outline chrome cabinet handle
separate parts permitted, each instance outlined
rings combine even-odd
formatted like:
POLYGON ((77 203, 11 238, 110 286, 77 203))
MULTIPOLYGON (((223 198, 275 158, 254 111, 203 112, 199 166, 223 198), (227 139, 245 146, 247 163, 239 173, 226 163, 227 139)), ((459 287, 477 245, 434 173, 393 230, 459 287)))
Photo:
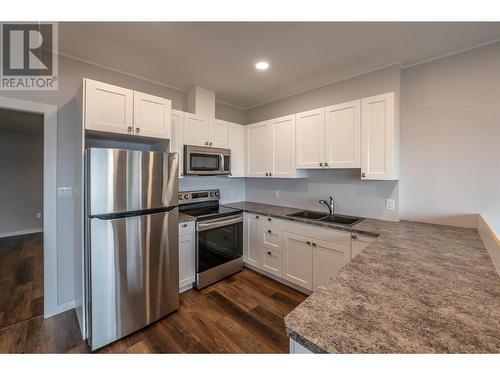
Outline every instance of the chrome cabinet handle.
POLYGON ((354 239, 358 238, 357 237, 357 235, 353 233, 352 235, 351 233, 351 238, 354 239))
POLYGON ((361 174, 362 178, 366 177, 366 175, 367 174, 363 173, 361 174))
POLYGON ((210 143, 207 141, 206 140, 205 145, 208 145, 210 143))
POLYGON ((254 217, 257 219, 259 219, 259 216, 257 215, 254 217))
POLYGON ((138 127, 136 127, 136 133, 139 133, 140 132, 140 128, 138 127))
POLYGON ((272 175, 271 171, 269 174, 270 178, 272 175))
POLYGON ((266 171, 265 175, 268 176, 268 173, 266 171))
POLYGON ((211 143, 210 141, 209 146, 212 146, 212 142, 211 143))
POLYGON ((273 220, 270 218, 268 218, 268 221, 271 222, 273 220))
POLYGON ((313 242, 312 245, 314 247, 318 246, 317 245, 317 244, 313 242))
POLYGON ((307 245, 311 245, 311 242, 309 241, 306 242, 307 245))
POLYGON ((323 163, 320 162, 319 165, 321 168, 323 165, 323 163))
POLYGON ((269 255, 272 255, 271 251, 267 251, 268 256, 269 255))
POLYGON ((328 162, 325 162, 325 166, 328 166, 328 162))
POLYGON ((128 133, 131 133, 133 128, 131 127, 133 126, 128 126, 127 129, 128 133))
POLYGON ((273 232, 270 230, 266 231, 270 234, 273 232))

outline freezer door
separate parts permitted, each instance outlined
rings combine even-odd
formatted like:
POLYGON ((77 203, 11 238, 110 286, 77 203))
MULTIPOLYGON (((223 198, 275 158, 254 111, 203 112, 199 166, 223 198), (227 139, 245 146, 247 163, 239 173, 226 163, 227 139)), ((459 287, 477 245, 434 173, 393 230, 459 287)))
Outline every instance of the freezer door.
POLYGON ((133 332, 153 322, 178 309, 179 303, 178 247, 178 208, 170 211, 146 215, 104 220, 97 218, 90 218, 90 263, 91 267, 90 284, 90 323, 89 340, 92 351, 133 332))
POLYGON ((89 148, 86 153, 87 159, 87 176, 88 212, 89 216, 133 211, 178 205, 178 153, 149 152, 119 149, 89 148))

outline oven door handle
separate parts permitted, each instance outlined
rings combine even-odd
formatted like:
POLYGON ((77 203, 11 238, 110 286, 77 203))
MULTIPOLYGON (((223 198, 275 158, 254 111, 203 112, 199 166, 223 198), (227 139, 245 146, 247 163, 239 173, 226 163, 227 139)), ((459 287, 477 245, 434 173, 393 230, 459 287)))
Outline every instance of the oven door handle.
POLYGON ((197 228, 198 232, 200 232, 212 229, 226 226, 243 222, 243 219, 241 215, 237 215, 239 216, 233 216, 228 219, 223 220, 219 220, 207 222, 201 222, 197 224, 197 228))

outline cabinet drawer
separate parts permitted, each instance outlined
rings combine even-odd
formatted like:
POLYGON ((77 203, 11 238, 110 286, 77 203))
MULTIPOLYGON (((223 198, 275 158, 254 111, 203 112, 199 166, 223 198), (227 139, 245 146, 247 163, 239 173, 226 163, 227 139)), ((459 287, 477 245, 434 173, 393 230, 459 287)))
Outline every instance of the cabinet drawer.
POLYGON ((282 231, 276 230, 268 227, 262 229, 262 236, 263 246, 274 250, 279 251, 281 252, 282 246, 282 231))
POLYGON ((277 276, 282 277, 282 253, 271 249, 263 248, 262 263, 262 269, 268 272, 277 276))
POLYGON ((262 215, 261 216, 261 222, 264 228, 274 230, 283 230, 284 226, 284 222, 283 220, 268 216, 262 215))
POLYGON ((325 229, 317 226, 311 225, 307 225, 294 222, 290 221, 286 221, 284 231, 290 233, 298 234, 298 235, 310 237, 319 240, 321 240, 338 244, 345 246, 350 246, 351 236, 350 232, 332 229, 325 229))
POLYGON ((187 222, 183 222, 179 224, 179 236, 190 235, 194 233, 195 229, 195 221, 191 221, 187 222))

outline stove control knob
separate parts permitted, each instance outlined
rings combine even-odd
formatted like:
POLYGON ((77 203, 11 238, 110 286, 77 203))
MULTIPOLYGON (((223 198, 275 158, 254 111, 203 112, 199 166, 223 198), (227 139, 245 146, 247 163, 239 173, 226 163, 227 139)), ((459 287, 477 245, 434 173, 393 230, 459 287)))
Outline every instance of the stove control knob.
POLYGON ((210 195, 210 197, 213 197, 214 196, 214 192, 211 192, 210 195))
POLYGON ((188 199, 189 198, 188 194, 185 194, 184 197, 184 199, 188 199))
POLYGON ((220 194, 217 192, 215 192, 215 196, 218 196, 220 194))
POLYGON ((179 194, 178 197, 179 200, 182 200, 183 199, 182 194, 179 194))

